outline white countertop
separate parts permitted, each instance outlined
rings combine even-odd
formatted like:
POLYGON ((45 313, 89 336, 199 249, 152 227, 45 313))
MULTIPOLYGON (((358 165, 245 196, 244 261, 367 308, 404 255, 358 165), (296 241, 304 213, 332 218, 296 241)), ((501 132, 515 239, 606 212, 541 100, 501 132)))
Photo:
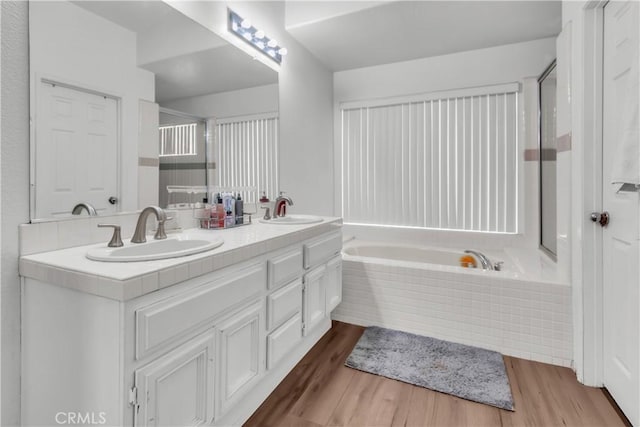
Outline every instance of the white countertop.
MULTIPOLYGON (((322 217, 323 222, 314 224, 288 225, 275 225, 256 222, 249 225, 223 230, 209 230, 191 229, 183 231, 199 239, 224 239, 224 244, 215 249, 188 256, 153 261, 133 262, 105 262, 89 260, 85 255, 89 249, 106 245, 106 243, 82 246, 23 256, 20 259, 19 271, 21 276, 121 301, 128 300, 154 291, 255 257, 268 252, 289 246, 339 228, 342 224, 341 218, 331 217, 322 217)), ((132 245, 127 239, 124 245, 132 245)))

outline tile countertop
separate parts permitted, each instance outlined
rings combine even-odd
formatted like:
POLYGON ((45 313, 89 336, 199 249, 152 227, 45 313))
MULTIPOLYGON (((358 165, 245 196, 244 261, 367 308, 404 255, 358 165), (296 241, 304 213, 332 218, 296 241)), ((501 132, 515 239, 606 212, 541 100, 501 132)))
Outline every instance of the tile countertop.
POLYGON ((186 231, 198 238, 207 239, 224 238, 224 244, 218 248, 197 254, 182 257, 151 261, 137 262, 104 262, 89 260, 85 255, 89 249, 107 245, 105 243, 76 247, 24 256, 20 257, 19 270, 21 276, 120 301, 125 301, 255 257, 265 253, 283 248, 340 228, 343 219, 334 217, 323 217, 322 223, 298 225, 278 225, 264 224, 257 221, 250 225, 224 230, 205 230, 191 229, 186 231))

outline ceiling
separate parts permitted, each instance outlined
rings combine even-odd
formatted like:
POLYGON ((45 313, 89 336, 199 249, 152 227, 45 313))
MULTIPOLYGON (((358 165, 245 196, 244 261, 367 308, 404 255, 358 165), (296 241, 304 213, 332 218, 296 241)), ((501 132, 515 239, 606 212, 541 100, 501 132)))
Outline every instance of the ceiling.
POLYGON ((211 31, 192 20, 165 3, 160 1, 74 1, 75 4, 137 34, 137 44, 138 66, 154 73, 156 78, 156 102, 161 103, 181 98, 224 92, 270 84, 278 82, 278 74, 273 70, 224 40, 211 31))
POLYGON ((561 29, 561 1, 394 1, 390 2, 314 1, 305 2, 289 1, 286 5, 286 23, 288 32, 333 71, 339 71, 421 58, 557 36, 561 29))

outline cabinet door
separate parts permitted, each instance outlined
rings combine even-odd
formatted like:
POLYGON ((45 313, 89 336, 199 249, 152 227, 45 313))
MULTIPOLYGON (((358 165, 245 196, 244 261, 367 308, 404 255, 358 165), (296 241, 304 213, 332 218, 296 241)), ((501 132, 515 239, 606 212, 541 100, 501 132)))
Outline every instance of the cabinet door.
POLYGON ((215 333, 212 329, 136 371, 135 376, 139 406, 135 415, 135 426, 196 426, 210 423, 214 416, 214 359, 215 333))
POLYGON ((326 312, 328 316, 334 308, 342 301, 342 259, 340 255, 330 260, 326 265, 327 269, 324 279, 326 292, 326 312))
POLYGON ((264 327, 264 303, 260 301, 238 312, 218 326, 221 350, 220 365, 220 377, 219 406, 218 415, 222 415, 252 387, 260 377, 264 365, 265 351, 264 337, 262 331, 264 327))
POLYGON ((323 265, 312 270, 304 276, 303 301, 304 334, 305 336, 321 322, 325 316, 326 312, 325 291, 325 282, 324 277, 326 273, 326 267, 323 265))

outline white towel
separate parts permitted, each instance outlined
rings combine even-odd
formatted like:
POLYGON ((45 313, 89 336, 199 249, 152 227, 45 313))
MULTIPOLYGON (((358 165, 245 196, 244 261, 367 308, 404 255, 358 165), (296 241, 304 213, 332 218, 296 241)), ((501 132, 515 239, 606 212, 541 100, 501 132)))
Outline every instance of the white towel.
POLYGON ((636 50, 630 75, 631 83, 619 123, 619 130, 618 137, 620 140, 614 156, 613 165, 611 173, 611 183, 616 185, 617 188, 626 183, 640 186, 640 109, 639 105, 640 89, 640 74, 638 70, 639 54, 636 50))

